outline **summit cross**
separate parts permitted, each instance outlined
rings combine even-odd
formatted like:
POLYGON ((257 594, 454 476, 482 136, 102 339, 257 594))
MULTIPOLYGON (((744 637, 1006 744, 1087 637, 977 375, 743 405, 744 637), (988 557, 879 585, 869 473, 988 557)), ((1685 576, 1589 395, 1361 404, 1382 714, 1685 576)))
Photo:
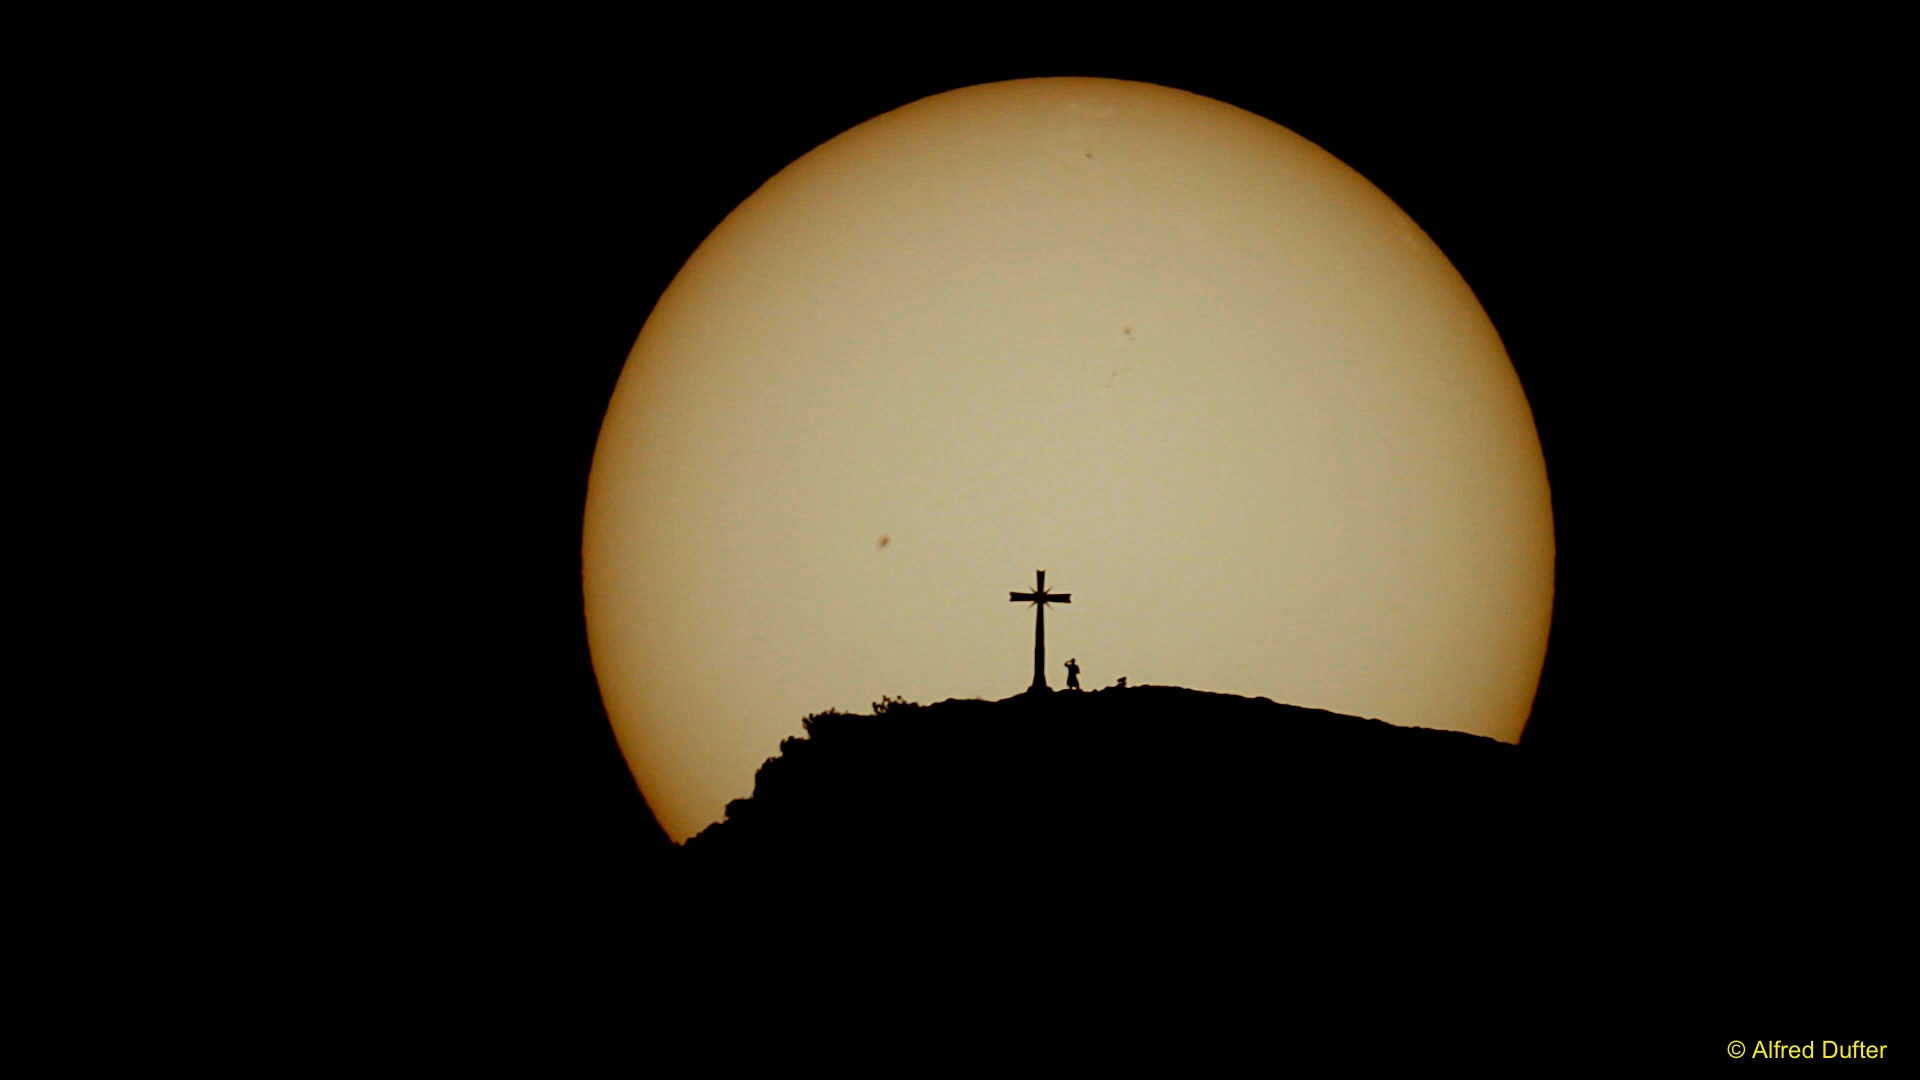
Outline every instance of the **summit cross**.
POLYGON ((1010 592, 1010 602, 1029 602, 1034 604, 1036 612, 1036 623, 1034 657, 1034 677, 1029 692, 1040 692, 1049 689, 1045 680, 1044 645, 1044 612, 1048 603, 1071 603, 1071 598, 1069 593, 1048 594, 1045 584, 1045 570, 1037 570, 1037 585, 1033 592, 1010 592))

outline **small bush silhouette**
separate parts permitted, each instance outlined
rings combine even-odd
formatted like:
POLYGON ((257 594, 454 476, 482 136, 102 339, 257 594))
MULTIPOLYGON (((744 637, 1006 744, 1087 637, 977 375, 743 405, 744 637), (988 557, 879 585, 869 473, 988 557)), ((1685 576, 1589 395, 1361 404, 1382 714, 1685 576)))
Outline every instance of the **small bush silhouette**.
POLYGON ((831 708, 822 712, 809 715, 803 718, 802 723, 803 730, 810 737, 818 737, 825 732, 820 729, 838 730, 838 720, 844 719, 847 715, 831 708))
POLYGON ((872 704, 872 712, 875 717, 915 710, 922 708, 918 703, 910 702, 902 698, 891 697, 883 695, 881 700, 872 704))

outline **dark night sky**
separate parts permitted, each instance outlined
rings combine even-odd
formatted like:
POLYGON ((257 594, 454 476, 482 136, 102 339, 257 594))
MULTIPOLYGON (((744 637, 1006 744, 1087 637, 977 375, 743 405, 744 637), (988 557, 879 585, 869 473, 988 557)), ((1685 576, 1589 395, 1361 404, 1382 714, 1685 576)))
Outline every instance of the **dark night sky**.
POLYGON ((597 424, 625 356, 655 300, 702 238, 742 199, 796 156, 863 120, 933 92, 1000 78, 1076 73, 1164 83, 1249 108, 1320 144, 1393 197, 1454 261, 1500 330, 1533 406, 1553 487, 1559 555, 1555 619, 1545 675, 1524 746, 1607 778, 1642 821, 1663 814, 1680 833, 1752 848, 1858 832, 1880 804, 1836 805, 1835 761, 1880 760, 1866 787, 1890 777, 1886 672, 1897 660, 1862 614, 1894 585, 1874 573, 1885 534, 1874 468, 1889 439, 1866 407, 1888 357, 1857 312, 1878 294, 1859 266, 1874 197, 1845 178, 1873 176, 1881 138, 1839 89, 1820 92, 1766 67, 1726 71, 1710 85, 1655 57, 1634 66, 1534 64, 1344 80, 1217 67, 1090 62, 953 66, 827 77, 758 68, 688 82, 586 64, 491 70, 422 95, 390 138, 399 277, 417 276, 433 325, 402 348, 410 470, 394 479, 383 560, 405 592, 383 706, 422 752, 407 814, 431 874, 612 904, 658 880, 660 839, 619 760, 588 667, 578 579, 579 523, 597 424))

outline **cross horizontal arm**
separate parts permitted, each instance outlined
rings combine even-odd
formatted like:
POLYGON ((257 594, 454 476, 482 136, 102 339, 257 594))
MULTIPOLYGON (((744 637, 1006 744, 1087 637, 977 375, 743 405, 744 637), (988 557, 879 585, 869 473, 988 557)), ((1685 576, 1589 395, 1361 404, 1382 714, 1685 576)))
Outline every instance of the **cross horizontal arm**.
POLYGON ((1031 602, 1054 603, 1070 603, 1070 594, 1051 594, 1010 592, 1010 601, 1018 602, 1022 601, 1031 602))

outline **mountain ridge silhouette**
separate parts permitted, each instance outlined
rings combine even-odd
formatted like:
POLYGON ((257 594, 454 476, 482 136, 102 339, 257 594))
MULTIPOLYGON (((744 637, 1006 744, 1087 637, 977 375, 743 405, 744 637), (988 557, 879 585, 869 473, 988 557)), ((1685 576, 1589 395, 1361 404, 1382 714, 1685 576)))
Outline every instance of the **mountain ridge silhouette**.
POLYGON ((1067 882, 1142 876, 1255 878, 1274 872, 1341 883, 1337 892, 1359 894, 1418 878, 1428 884, 1474 878, 1475 890, 1518 873, 1545 800, 1522 748, 1468 733, 1411 727, 1253 698, 1174 687, 1147 685, 1080 692, 1025 693, 1001 700, 949 699, 928 706, 885 697, 867 714, 818 712, 757 772, 754 793, 728 804, 726 818, 686 841, 680 854, 695 873, 854 878, 963 877, 978 881, 1067 882))

